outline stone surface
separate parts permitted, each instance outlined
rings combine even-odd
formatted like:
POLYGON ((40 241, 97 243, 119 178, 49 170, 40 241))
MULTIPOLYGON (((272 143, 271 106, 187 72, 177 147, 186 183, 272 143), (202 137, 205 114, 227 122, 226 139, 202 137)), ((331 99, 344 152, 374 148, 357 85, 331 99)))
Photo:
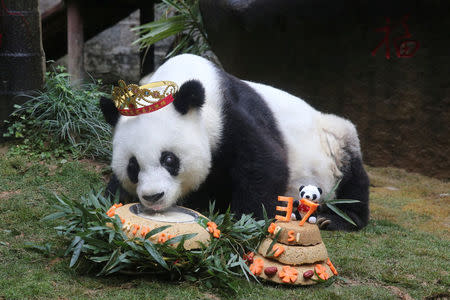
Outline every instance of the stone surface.
POLYGON ((54 6, 62 2, 62 0, 39 0, 39 11, 41 14, 54 6))
POLYGON ((296 1, 287 0, 269 1, 200 0, 201 11, 211 45, 227 72, 244 79, 269 84, 299 96, 319 110, 340 115, 349 119, 355 123, 359 132, 365 163, 376 166, 392 166, 446 179, 450 179, 450 82, 449 78, 450 58, 448 32, 450 25, 450 2, 446 0, 394 1, 318 1, 314 0, 296 1), (395 46, 406 40, 419 42, 419 49, 410 57, 397 57, 395 46), (376 30, 386 26, 386 18, 390 19, 389 53, 390 59, 385 58, 385 43, 372 55, 373 50, 384 40, 384 32, 376 30), (401 23, 404 16, 409 16, 405 23, 411 36, 406 39, 406 29, 401 23))
POLYGON ((131 44, 139 37, 130 29, 139 25, 139 11, 135 11, 127 18, 121 21, 114 26, 100 33, 100 34, 86 42, 84 55, 85 67, 86 72, 95 78, 101 78, 104 82, 116 84, 118 79, 122 79, 127 82, 138 82, 140 77, 140 61, 139 50, 137 46, 131 44))
MULTIPOLYGON (((117 84, 118 79, 122 79, 129 83, 138 83, 141 77, 140 70, 141 61, 138 46, 131 44, 138 38, 137 34, 131 31, 131 28, 139 25, 140 12, 137 10, 115 25, 105 30, 93 38, 86 41, 85 46, 84 61, 85 71, 91 76, 96 79, 102 79, 105 84, 117 84)), ((162 64, 169 49, 175 38, 171 37, 156 43, 154 49, 155 53, 154 57, 155 69, 162 64)), ((58 0, 40 0, 41 12, 53 5, 58 3, 58 0)), ((155 11, 155 20, 160 19, 165 12, 157 5, 155 11)), ((67 55, 56 61, 55 65, 60 65, 67 66, 67 55)))

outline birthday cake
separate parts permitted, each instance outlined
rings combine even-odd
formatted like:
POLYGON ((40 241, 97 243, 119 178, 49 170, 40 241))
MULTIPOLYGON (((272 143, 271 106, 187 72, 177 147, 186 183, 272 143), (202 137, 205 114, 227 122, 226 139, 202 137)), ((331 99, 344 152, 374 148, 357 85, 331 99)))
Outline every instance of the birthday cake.
MULTIPOLYGON (((143 210, 140 204, 135 203, 124 205, 116 205, 111 207, 107 214, 111 217, 118 215, 122 222, 122 229, 129 238, 139 237, 144 238, 150 231, 160 227, 169 225, 170 227, 150 237, 149 240, 154 243, 163 243, 174 237, 185 234, 196 234, 195 236, 184 241, 184 248, 187 250, 197 249, 201 248, 201 244, 208 245, 210 240, 210 233, 198 223, 199 217, 206 217, 197 212, 187 208, 178 206, 172 207, 163 212, 150 212, 143 210)), ((173 246, 177 246, 176 242, 173 246)))
POLYGON ((276 221, 270 225, 268 237, 262 241, 257 253, 252 257, 252 262, 250 269, 254 275, 267 280, 279 283, 298 285, 310 285, 315 284, 319 281, 327 280, 332 276, 337 274, 337 272, 329 259, 326 248, 321 238, 319 230, 315 224, 306 223, 299 227, 299 221, 276 221))

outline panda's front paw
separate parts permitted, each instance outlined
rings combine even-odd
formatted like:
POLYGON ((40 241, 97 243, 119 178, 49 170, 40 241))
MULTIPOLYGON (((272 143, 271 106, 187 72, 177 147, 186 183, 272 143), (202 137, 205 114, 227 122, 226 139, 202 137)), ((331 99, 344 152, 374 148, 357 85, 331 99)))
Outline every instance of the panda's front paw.
POLYGON ((325 229, 330 225, 332 221, 329 219, 324 217, 320 217, 318 218, 317 219, 317 224, 320 229, 325 229))

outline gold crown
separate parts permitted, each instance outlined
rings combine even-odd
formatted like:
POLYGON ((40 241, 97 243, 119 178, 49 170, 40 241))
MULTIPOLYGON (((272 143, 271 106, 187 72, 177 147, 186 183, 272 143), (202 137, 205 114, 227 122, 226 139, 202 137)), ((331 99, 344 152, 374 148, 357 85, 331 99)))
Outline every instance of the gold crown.
POLYGON ((125 116, 135 116, 140 114, 153 112, 173 102, 173 94, 178 91, 178 87, 174 82, 168 81, 162 81, 150 83, 139 87, 138 85, 132 84, 126 85, 123 80, 118 80, 118 86, 113 88, 112 97, 113 100, 120 113, 125 116))

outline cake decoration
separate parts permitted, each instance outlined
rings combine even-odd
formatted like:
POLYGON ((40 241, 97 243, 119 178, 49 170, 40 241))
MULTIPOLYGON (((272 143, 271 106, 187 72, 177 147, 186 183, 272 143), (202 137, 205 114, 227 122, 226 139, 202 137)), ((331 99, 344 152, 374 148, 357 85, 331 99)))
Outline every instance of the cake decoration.
MULTIPOLYGON (((313 201, 320 199, 321 189, 311 185, 309 186, 303 186, 299 189, 301 199, 294 204, 293 198, 279 196, 277 201, 286 202, 286 207, 276 206, 277 211, 286 212, 286 215, 275 215, 276 221, 271 223, 268 227, 268 235, 260 244, 258 248, 258 253, 252 257, 253 263, 249 266, 252 273, 264 279, 280 283, 298 285, 310 285, 323 282, 338 274, 330 260, 325 246, 322 241, 319 229, 315 222, 313 214, 320 204, 313 201), (300 222, 296 221, 298 215, 300 220, 300 212, 305 213, 300 222), (295 206, 295 214, 291 213, 295 206), (265 265, 264 273, 261 271, 265 265)), ((248 254, 244 259, 249 263, 248 254)))
POLYGON ((251 272, 255 275, 260 275, 264 267, 264 261, 260 258, 256 258, 250 266, 249 268, 251 272))
MULTIPOLYGON (((108 209, 107 214, 110 218, 119 217, 122 223, 122 231, 130 238, 145 238, 148 234, 154 230, 160 230, 159 234, 154 234, 148 238, 151 242, 161 244, 177 236, 187 234, 195 234, 197 235, 185 241, 184 246, 185 250, 197 249, 201 248, 201 244, 208 245, 210 240, 210 233, 196 221, 201 217, 207 220, 204 216, 192 210, 182 207, 174 207, 163 213, 150 213, 141 209, 140 204, 135 203, 124 205, 119 203, 113 205, 108 209), (184 214, 188 216, 183 217, 184 214)), ((208 227, 214 237, 220 238, 220 231, 214 222, 209 222, 208 227)), ((170 246, 177 246, 176 242, 170 246)))
POLYGON ((213 222, 208 222, 207 225, 207 231, 211 233, 215 238, 220 238, 220 231, 217 227, 217 224, 213 222))
POLYGON ((298 272, 296 269, 289 266, 283 266, 282 269, 282 271, 280 271, 279 276, 282 280, 283 282, 288 283, 294 283, 297 279, 298 272))

